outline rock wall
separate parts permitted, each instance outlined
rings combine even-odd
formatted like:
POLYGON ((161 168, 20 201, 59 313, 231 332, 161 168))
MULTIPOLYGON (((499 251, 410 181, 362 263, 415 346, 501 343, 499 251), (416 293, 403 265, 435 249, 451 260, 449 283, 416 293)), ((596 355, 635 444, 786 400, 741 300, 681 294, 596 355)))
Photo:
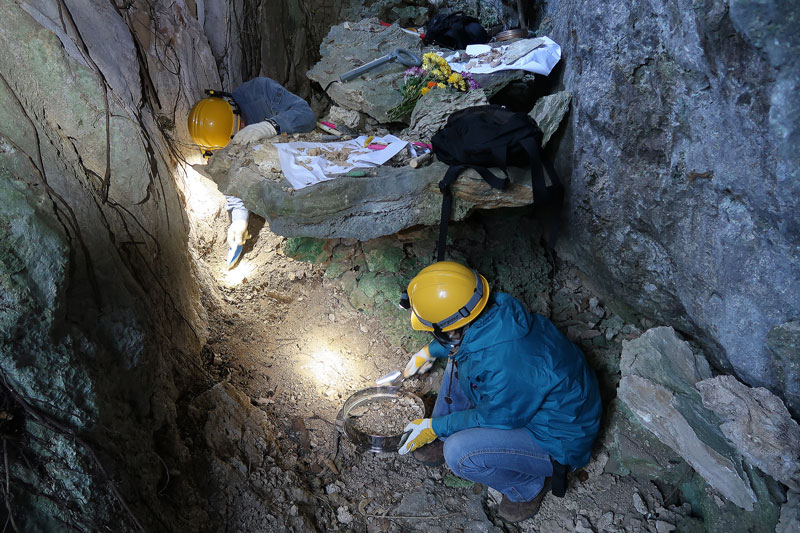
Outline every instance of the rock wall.
POLYGON ((188 501, 193 495, 175 479, 179 464, 192 456, 178 435, 178 397, 203 376, 199 355, 205 336, 204 316, 187 248, 189 224, 182 201, 184 183, 178 170, 188 153, 185 114, 202 88, 219 85, 219 76, 200 23, 184 2, 115 3, 97 0, 23 1, 0 0, 0 198, 0 373, 4 410, 3 431, 9 509, 15 530, 107 529, 198 530, 206 516, 180 517, 170 506, 188 501))
POLYGON ((796 417, 800 412, 797 335, 785 340, 800 314, 800 208, 800 141, 800 100, 796 26, 800 14, 796 3, 743 0, 690 2, 677 0, 631 4, 623 2, 588 4, 571 0, 549 1, 541 10, 541 32, 562 45, 561 82, 574 95, 569 124, 555 149, 561 171, 569 178, 565 233, 558 251, 577 263, 607 296, 672 325, 700 341, 719 370, 734 374, 749 385, 767 387, 785 400, 796 417), (783 338, 776 349, 769 340, 783 338))

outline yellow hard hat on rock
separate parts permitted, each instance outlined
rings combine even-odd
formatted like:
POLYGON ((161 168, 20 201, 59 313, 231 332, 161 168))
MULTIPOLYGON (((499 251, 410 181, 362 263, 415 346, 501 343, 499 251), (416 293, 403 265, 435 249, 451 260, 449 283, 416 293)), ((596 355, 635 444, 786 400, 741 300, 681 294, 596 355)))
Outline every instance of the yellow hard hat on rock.
POLYGON ((487 280, 476 271, 458 263, 447 261, 440 261, 423 269, 410 282, 407 290, 408 302, 411 309, 411 325, 414 330, 427 331, 452 331, 468 324, 476 318, 485 307, 489 297, 489 286, 487 280))
POLYGON ((234 133, 236 122, 233 107, 226 99, 216 96, 209 96, 198 101, 193 107, 188 117, 188 129, 191 137, 195 143, 205 149, 212 150, 226 146, 234 133))

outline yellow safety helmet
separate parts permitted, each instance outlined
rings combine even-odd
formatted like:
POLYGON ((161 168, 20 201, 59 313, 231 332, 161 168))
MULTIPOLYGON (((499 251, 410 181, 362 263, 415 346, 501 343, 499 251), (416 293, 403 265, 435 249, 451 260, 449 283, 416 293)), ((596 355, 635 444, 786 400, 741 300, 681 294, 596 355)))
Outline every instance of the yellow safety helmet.
POLYGON ((458 263, 447 261, 439 261, 423 269, 409 283, 406 294, 411 312, 411 325, 414 330, 425 331, 440 331, 445 332, 457 329, 468 324, 476 318, 484 308, 488 300, 490 291, 487 280, 476 271, 458 263))
POLYGON ((191 137, 196 144, 205 149, 212 150, 226 146, 235 132, 236 120, 234 109, 225 98, 213 95, 214 91, 207 91, 212 95, 198 101, 193 107, 188 116, 188 129, 191 137))

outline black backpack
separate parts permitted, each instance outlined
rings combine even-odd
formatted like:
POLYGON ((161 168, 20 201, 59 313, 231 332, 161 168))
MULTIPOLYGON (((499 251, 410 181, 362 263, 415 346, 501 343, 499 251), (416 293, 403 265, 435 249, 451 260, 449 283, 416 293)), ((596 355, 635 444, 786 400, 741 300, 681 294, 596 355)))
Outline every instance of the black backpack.
POLYGON ((525 113, 512 111, 497 105, 481 105, 460 110, 451 114, 446 123, 431 139, 433 150, 439 160, 451 166, 439 184, 443 197, 438 248, 438 260, 443 260, 446 246, 447 229, 452 203, 451 185, 464 170, 471 168, 478 172, 491 187, 504 189, 509 182, 507 175, 499 177, 492 173, 488 167, 498 167, 504 171, 509 166, 530 167, 533 195, 536 204, 553 204, 556 208, 551 216, 548 246, 553 248, 558 230, 559 215, 558 211, 563 199, 563 189, 553 166, 541 157, 541 147, 542 133, 535 121, 525 113), (546 183, 542 168, 544 164, 550 179, 550 184, 546 183))
POLYGON ((485 44, 490 40, 487 32, 476 18, 459 13, 437 14, 425 26, 425 36, 422 43, 426 45, 434 43, 456 50, 464 50, 468 44, 485 44))

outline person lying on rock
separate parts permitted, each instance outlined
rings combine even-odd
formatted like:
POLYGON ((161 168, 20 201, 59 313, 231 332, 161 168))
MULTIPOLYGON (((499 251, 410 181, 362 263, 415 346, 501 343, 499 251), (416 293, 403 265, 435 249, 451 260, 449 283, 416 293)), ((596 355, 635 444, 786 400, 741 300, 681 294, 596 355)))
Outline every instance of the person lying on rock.
MULTIPOLYGON (((208 96, 198 101, 193 107, 188 117, 189 132, 194 142, 205 150, 212 150, 224 147, 229 143, 241 144, 268 139, 282 133, 299 133, 312 131, 316 125, 316 117, 306 101, 290 92, 277 82, 267 77, 258 77, 242 84, 234 90, 232 94, 214 91, 207 91, 208 96)), ((239 261, 243 245, 248 237, 247 228, 249 213, 240 199, 233 196, 226 196, 226 208, 232 219, 227 235, 228 251, 226 262, 229 270, 239 261)))
POLYGON ((436 358, 449 357, 431 418, 413 420, 404 430, 410 433, 398 451, 401 455, 411 452, 413 458, 425 465, 434 466, 444 463, 459 477, 492 487, 504 495, 497 511, 506 521, 517 522, 536 515, 552 480, 554 493, 564 496, 567 469, 585 466, 600 424, 602 409, 597 380, 579 348, 571 342, 545 317, 530 313, 519 301, 505 293, 491 293, 487 280, 476 271, 454 262, 441 261, 424 268, 412 279, 404 296, 404 302, 411 310, 412 329, 432 332, 435 340, 411 357, 403 372, 406 377, 429 370, 436 358))

